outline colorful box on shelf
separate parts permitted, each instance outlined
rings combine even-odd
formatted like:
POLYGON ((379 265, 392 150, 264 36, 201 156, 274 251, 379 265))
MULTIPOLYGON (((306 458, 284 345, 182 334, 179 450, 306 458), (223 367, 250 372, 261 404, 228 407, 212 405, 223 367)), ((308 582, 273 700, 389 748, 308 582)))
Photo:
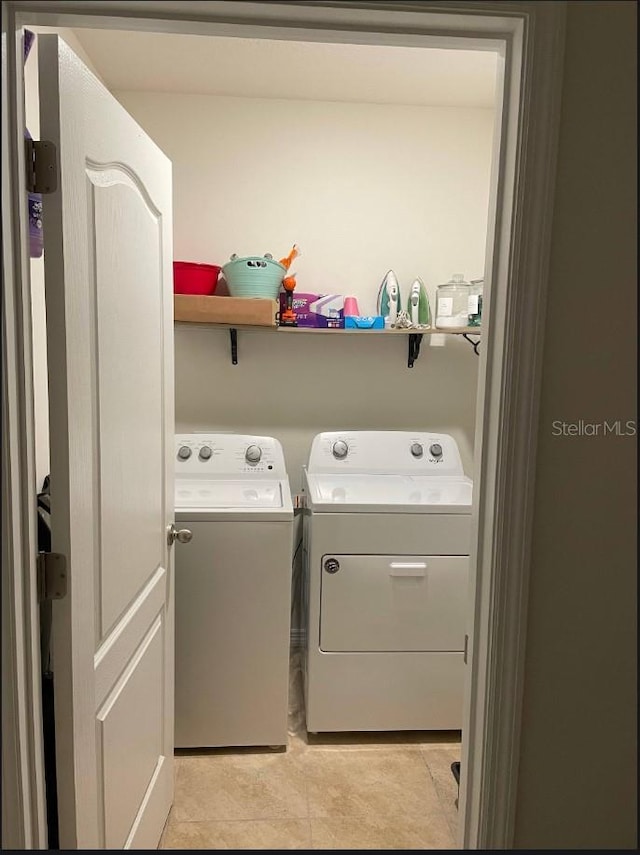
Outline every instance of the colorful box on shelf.
POLYGON ((375 316, 345 316, 345 329, 376 329, 374 330, 384 329, 384 318, 380 314, 375 316))
POLYGON ((275 300, 255 298, 236 298, 224 296, 197 296, 174 294, 174 320, 184 322, 258 326, 275 327, 278 304, 275 300))
MULTIPOLYGON (((340 295, 328 295, 309 293, 293 292, 293 309, 296 315, 298 327, 315 328, 344 328, 344 297, 340 295)), ((280 312, 284 311, 286 307, 286 294, 280 292, 280 312)))

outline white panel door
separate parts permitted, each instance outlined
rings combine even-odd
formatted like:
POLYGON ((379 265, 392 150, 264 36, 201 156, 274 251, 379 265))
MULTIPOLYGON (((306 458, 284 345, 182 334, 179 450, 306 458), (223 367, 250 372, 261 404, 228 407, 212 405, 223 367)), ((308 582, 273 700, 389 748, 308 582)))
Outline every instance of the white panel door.
POLYGON ((60 173, 58 191, 44 198, 45 260, 50 396, 52 525, 53 550, 68 557, 69 594, 54 604, 53 659, 54 670, 60 848, 155 848, 173 798, 173 578, 167 530, 173 519, 173 374, 171 192, 171 163, 58 36, 39 36, 41 136, 57 146, 60 173))

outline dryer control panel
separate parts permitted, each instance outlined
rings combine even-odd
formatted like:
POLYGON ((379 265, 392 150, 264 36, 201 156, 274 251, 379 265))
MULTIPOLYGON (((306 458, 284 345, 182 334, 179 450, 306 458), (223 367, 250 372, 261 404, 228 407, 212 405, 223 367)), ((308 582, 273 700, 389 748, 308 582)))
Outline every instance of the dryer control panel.
POLYGON ((278 440, 272 437, 251 435, 206 433, 177 434, 175 438, 175 467, 176 477, 190 477, 201 476, 211 479, 219 478, 226 479, 250 474, 254 478, 266 477, 272 480, 286 478, 286 471, 282 447, 278 440))
POLYGON ((463 476, 464 472, 457 443, 451 435, 422 432, 385 431, 346 431, 342 432, 324 432, 314 437, 307 470, 314 474, 393 474, 430 476, 463 476))

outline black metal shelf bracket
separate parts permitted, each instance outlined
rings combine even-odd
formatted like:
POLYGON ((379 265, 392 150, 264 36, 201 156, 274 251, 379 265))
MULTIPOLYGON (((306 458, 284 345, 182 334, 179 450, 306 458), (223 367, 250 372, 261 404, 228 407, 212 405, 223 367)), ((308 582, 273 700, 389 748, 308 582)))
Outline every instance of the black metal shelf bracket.
POLYGON ((237 329, 231 327, 230 332, 231 359, 233 365, 238 365, 237 333, 237 329))
POLYGON ((479 352, 478 348, 480 344, 480 339, 474 341, 470 338, 468 334, 463 333, 463 338, 471 344, 473 348, 475 354, 479 356, 479 352))
POLYGON ((418 333, 410 333, 408 337, 408 358, 407 367, 412 368, 419 355, 423 335, 418 333))

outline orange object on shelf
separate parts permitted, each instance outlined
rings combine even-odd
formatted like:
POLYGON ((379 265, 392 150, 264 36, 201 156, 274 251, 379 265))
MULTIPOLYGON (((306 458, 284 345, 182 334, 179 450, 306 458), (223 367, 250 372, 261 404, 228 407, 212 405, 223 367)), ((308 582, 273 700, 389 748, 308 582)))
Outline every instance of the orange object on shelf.
POLYGON ((297 327, 297 319, 296 314, 293 308, 293 294, 296 283, 295 274, 284 278, 282 283, 286 293, 286 308, 280 315, 280 326, 297 327))
POLYGON ((297 257, 301 254, 296 244, 294 244, 291 251, 288 256, 280 260, 280 264, 288 271, 293 261, 297 257))

